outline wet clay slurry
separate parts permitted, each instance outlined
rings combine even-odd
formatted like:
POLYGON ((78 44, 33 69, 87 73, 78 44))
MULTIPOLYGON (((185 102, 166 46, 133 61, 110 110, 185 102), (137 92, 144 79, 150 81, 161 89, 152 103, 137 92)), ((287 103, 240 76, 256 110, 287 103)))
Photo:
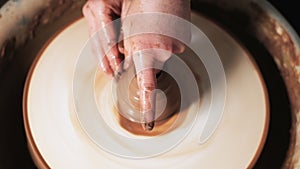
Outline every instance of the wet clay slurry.
MULTIPOLYGON (((130 82, 128 90, 129 95, 128 97, 129 99, 127 104, 130 105, 119 107, 123 105, 115 105, 118 107, 115 111, 124 111, 120 113, 118 112, 118 118, 121 126, 130 132, 135 134, 144 135, 155 135, 160 134, 164 132, 170 128, 177 119, 177 115, 180 109, 181 99, 180 90, 174 78, 172 78, 168 73, 161 71, 157 76, 157 89, 165 93, 163 94, 156 94, 156 106, 161 107, 161 110, 158 110, 155 118, 156 123, 154 129, 151 131, 144 131, 140 123, 141 118, 140 120, 136 119, 136 120, 124 117, 128 111, 135 112, 135 116, 137 117, 141 116, 139 114, 140 107, 139 102, 140 101, 139 94, 139 90, 137 84, 137 80, 135 76, 130 82)), ((120 84, 118 90, 122 90, 121 86, 123 82, 127 80, 120 79, 120 84)), ((120 95, 117 99, 124 99, 125 96, 120 95)))

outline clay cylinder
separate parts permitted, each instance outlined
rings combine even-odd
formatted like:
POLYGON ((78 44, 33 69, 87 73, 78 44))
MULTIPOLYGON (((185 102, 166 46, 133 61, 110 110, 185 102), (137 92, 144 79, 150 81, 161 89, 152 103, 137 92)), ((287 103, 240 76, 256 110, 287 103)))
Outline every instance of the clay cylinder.
MULTIPOLYGON (((118 111, 120 115, 132 122, 141 123, 140 115, 139 94, 139 89, 137 84, 137 80, 134 69, 129 69, 128 71, 124 72, 120 78, 116 83, 117 84, 115 89, 116 105, 118 111)), ((180 110, 181 99, 180 92, 179 88, 175 80, 167 73, 161 70, 157 75, 157 89, 155 90, 156 94, 156 103, 155 107, 156 107, 155 121, 157 122, 162 121, 167 119, 180 110)))

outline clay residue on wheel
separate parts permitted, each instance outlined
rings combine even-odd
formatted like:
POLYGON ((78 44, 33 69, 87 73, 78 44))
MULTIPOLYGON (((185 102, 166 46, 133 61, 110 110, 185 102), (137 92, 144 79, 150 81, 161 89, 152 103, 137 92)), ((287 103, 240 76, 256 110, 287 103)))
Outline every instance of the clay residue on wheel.
MULTIPOLYGON (((0 76, 5 70, 5 65, 9 65, 9 63, 14 57, 13 51, 20 47, 25 43, 34 38, 35 31, 39 29, 42 26, 50 23, 54 21, 59 17, 63 16, 64 13, 71 10, 77 10, 83 5, 84 1, 55 0, 44 0, 44 4, 37 9, 28 10, 28 14, 34 10, 36 10, 34 16, 30 18, 26 17, 27 13, 21 13, 17 10, 19 5, 10 1, 2 7, 2 10, 0 14, 0 20, 9 17, 16 22, 15 28, 3 27, 4 30, 10 32, 4 35, 0 40, 0 76)), ((30 8, 30 3, 28 3, 28 7, 30 8)))
POLYGON ((0 48, 0 76, 2 72, 8 65, 9 67, 9 62, 12 60, 14 53, 15 46, 16 40, 17 39, 13 38, 9 40, 6 40, 3 44, 2 48, 0 48))
POLYGON ((276 63, 281 72, 281 74, 285 82, 289 94, 292 111, 292 119, 291 138, 291 142, 286 162, 284 167, 289 168, 294 168, 299 166, 300 148, 300 144, 295 144, 300 141, 300 83, 300 54, 291 36, 290 37, 291 33, 285 28, 283 24, 269 15, 264 11, 256 4, 252 2, 252 8, 257 11, 257 15, 255 19, 257 23, 256 26, 260 28, 256 31, 257 36, 263 43, 267 47, 269 51, 273 56, 276 63))
MULTIPOLYGON (((282 22, 284 19, 266 2, 257 1, 221 0, 194 0, 192 3, 192 8, 214 20, 223 27, 244 45, 254 57, 263 72, 265 78, 273 83, 269 83, 269 90, 273 92, 277 91, 277 93, 271 93, 273 97, 280 96, 283 98, 271 98, 271 120, 270 129, 267 141, 268 145, 264 147, 265 152, 262 158, 260 157, 258 165, 250 164, 250 168, 255 167, 260 168, 266 166, 289 168, 297 168, 299 165, 300 149, 300 145, 297 144, 300 140, 300 64, 299 43, 294 36, 297 36, 289 27, 286 23, 282 22), (281 143, 281 147, 288 147, 287 154, 282 161, 283 154, 276 154, 276 149, 280 149, 280 153, 285 153, 283 148, 273 147, 281 143), (274 60, 278 69, 285 84, 285 88, 282 88, 281 80, 276 73, 278 72, 273 68, 274 60), (281 137, 280 141, 272 140, 281 137), (286 99, 286 89, 289 99, 286 99), (288 140, 290 145, 285 145, 288 140), (287 126, 289 122, 293 126, 287 126), (290 132, 286 133, 288 127, 290 132), (283 135, 278 137, 278 133, 283 135), (286 138, 289 134, 289 140, 286 138), (289 118, 292 118, 291 123, 289 118), (274 161, 268 161, 272 159, 274 161), (280 104, 280 99, 282 103, 280 104)), ((258 158, 260 154, 258 153, 255 158, 258 158)))

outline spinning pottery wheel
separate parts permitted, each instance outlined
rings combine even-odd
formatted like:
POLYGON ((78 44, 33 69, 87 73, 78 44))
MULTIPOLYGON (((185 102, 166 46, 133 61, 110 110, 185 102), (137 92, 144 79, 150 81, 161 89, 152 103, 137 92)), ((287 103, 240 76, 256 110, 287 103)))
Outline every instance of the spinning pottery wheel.
MULTIPOLYGON (((263 62, 258 59, 258 67, 253 58, 257 59, 262 54, 251 51, 258 48, 243 43, 243 38, 252 35, 250 34, 237 38, 226 31, 199 13, 192 13, 192 22, 205 33, 216 49, 224 66, 226 78, 226 100, 222 118, 213 135, 203 142, 199 141, 200 135, 199 130, 203 129, 205 122, 206 104, 210 101, 212 94, 210 88, 209 78, 202 61, 189 49, 179 57, 191 70, 196 77, 200 98, 192 103, 186 110, 186 116, 180 124, 164 134, 156 136, 157 140, 148 141, 156 145, 156 141, 171 140, 172 136, 178 136, 180 131, 184 130, 186 126, 192 125, 179 142, 169 144, 169 151, 150 153, 149 158, 137 160, 118 156, 104 147, 100 136, 113 140, 115 136, 105 130, 85 121, 87 119, 98 124, 95 116, 83 114, 90 108, 76 102, 77 96, 72 93, 73 89, 74 71, 80 54, 88 38, 87 33, 87 25, 84 20, 77 18, 82 2, 77 1, 65 14, 67 19, 61 18, 57 23, 68 23, 75 20, 49 41, 41 51, 31 69, 25 86, 24 101, 24 121, 31 153, 37 166, 44 168, 80 168, 84 167, 93 168, 105 167, 116 168, 131 168, 136 167, 140 168, 146 165, 150 168, 164 167, 165 168, 174 168, 174 164, 177 168, 197 168, 201 167, 208 168, 240 168, 253 167, 259 158, 258 164, 263 163, 264 151, 261 156, 261 152, 265 145, 265 140, 268 134, 269 120, 271 124, 277 121, 269 117, 270 107, 274 107, 274 101, 272 101, 273 91, 269 89, 269 79, 265 71, 260 67, 263 62), (190 117, 193 113, 197 113, 197 119, 190 117), (178 165, 178 160, 187 162, 178 165), (71 12, 77 10, 77 15, 71 12)), ((151 140, 153 136, 137 136, 123 129, 113 111, 113 103, 109 99, 103 99, 103 95, 109 96, 110 80, 99 72, 92 59, 87 59, 85 65, 90 65, 91 70, 80 69, 79 72, 83 72, 78 78, 84 78, 88 77, 94 82, 91 89, 96 93, 94 99, 99 114, 113 131, 131 138, 138 139, 151 140)), ((285 167, 297 165, 293 159, 297 159, 297 151, 292 151, 295 149, 293 139, 297 139, 294 134, 291 141, 289 155, 286 159, 285 167)), ((192 2, 196 11, 198 6, 214 8, 210 2, 192 2)), ((251 14, 251 10, 247 8, 248 1, 244 1, 240 7, 246 12, 251 14)), ((16 46, 22 43, 23 36, 17 36, 16 46)), ((215 17, 217 21, 221 17, 208 13, 203 9, 204 14, 215 17)), ((196 45, 201 43, 200 39, 195 38, 191 41, 196 45)), ((298 90, 297 85, 288 85, 292 90, 298 90)), ((109 143, 114 145, 122 147, 122 143, 109 143)), ((133 147, 129 147, 128 151, 138 151, 133 147)), ((279 58, 275 61, 280 64, 280 56, 273 54, 279 58)), ((48 15, 41 15, 44 20, 48 15)), ((84 89, 78 89, 79 94, 84 89)), ((251 2, 252 7, 257 3, 251 2)), ((267 47, 271 52, 272 46, 267 47)), ((265 8, 264 3, 260 8, 265 8)), ((217 2, 214 9, 218 7, 217 2)), ((256 33, 267 33, 257 31, 256 33)))

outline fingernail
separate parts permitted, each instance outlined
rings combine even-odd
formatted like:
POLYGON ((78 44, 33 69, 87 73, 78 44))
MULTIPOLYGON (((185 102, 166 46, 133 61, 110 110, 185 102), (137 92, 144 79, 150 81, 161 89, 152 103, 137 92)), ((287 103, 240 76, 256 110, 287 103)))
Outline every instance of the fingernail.
POLYGON ((146 131, 150 131, 154 128, 155 122, 155 114, 153 110, 144 112, 142 110, 141 115, 142 122, 141 124, 145 132, 146 131))
POLYGON ((117 79, 119 79, 121 76, 124 70, 123 69, 122 63, 116 66, 116 70, 114 72, 114 77, 117 79))
POLYGON ((113 77, 113 75, 111 71, 106 69, 102 69, 103 73, 107 76, 109 77, 113 77))
POLYGON ((122 74, 120 71, 115 71, 114 74, 114 78, 118 81, 120 78, 122 74))
POLYGON ((123 68, 125 69, 123 70, 127 70, 129 68, 130 64, 128 62, 124 62, 123 68))
POLYGON ((153 122, 147 123, 143 123, 143 125, 142 126, 145 131, 151 131, 154 127, 154 123, 155 125, 154 120, 153 122))

